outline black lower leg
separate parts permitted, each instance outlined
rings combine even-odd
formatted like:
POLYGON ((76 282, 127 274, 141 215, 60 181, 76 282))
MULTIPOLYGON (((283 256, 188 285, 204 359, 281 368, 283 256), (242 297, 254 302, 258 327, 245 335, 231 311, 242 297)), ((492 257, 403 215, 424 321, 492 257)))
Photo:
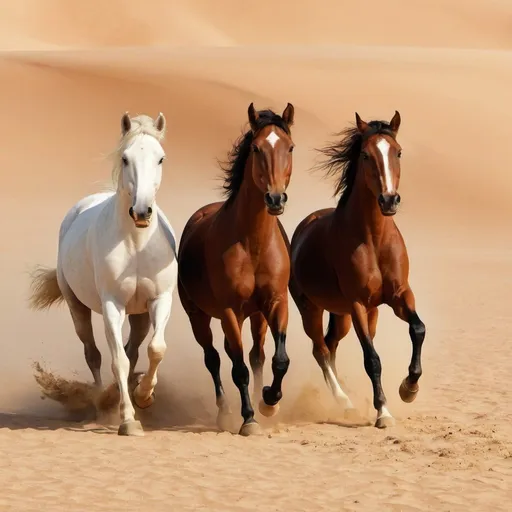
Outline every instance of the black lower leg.
POLYGON ((270 387, 266 386, 263 390, 263 399, 266 404, 272 406, 278 403, 282 397, 282 382, 288 370, 290 361, 286 351, 286 333, 282 332, 277 334, 275 337, 276 350, 272 360, 273 381, 270 387))
POLYGON ((101 354, 95 344, 84 344, 84 353, 86 361, 93 375, 96 385, 101 385, 101 379, 100 372, 102 360, 101 354))
POLYGON ((374 406, 376 410, 380 410, 386 403, 386 397, 385 397, 381 382, 381 378, 382 368, 380 359, 373 345, 372 339, 368 336, 361 340, 361 344, 364 356, 364 363, 365 369, 372 382, 374 397, 374 406))
POLYGON ((233 381, 239 390, 241 399, 241 414, 244 419, 244 424, 254 422, 254 411, 252 407, 249 392, 249 383, 250 377, 248 368, 244 362, 242 354, 234 354, 228 347, 227 339, 225 343, 226 350, 233 364, 232 371, 232 375, 233 381))
POLYGON ((412 353, 411 362, 409 368, 409 376, 408 378, 411 384, 416 384, 421 376, 422 372, 421 361, 421 354, 423 342, 426 334, 426 329, 424 324, 420 319, 416 312, 412 312, 409 318, 409 332, 412 343, 412 353))
POLYGON ((206 366, 212 377, 214 383, 217 402, 218 404, 220 399, 221 400, 224 395, 224 392, 220 376, 220 357, 218 352, 213 346, 209 346, 204 348, 204 361, 206 366))

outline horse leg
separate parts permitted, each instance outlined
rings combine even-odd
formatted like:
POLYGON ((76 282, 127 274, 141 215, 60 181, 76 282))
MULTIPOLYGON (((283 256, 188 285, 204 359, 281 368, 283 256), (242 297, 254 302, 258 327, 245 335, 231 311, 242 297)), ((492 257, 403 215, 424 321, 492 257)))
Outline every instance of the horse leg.
POLYGON ((157 372, 160 364, 164 357, 167 347, 165 339, 165 329, 171 314, 172 302, 172 292, 167 292, 162 294, 155 299, 148 302, 148 310, 150 318, 154 331, 147 350, 149 363, 148 371, 142 376, 138 384, 133 391, 133 396, 135 404, 142 409, 146 408, 152 405, 154 401, 154 390, 157 383, 157 372))
POLYGON ((261 429, 254 418, 254 411, 252 407, 249 392, 249 382, 250 378, 249 371, 244 361, 242 340, 241 335, 241 329, 242 321, 238 318, 232 310, 225 310, 220 321, 225 335, 225 339, 224 343, 226 352, 233 363, 232 374, 233 381, 239 390, 241 399, 241 412, 244 422, 240 430, 240 435, 247 436, 261 433, 261 429))
POLYGON ((142 314, 130 314, 128 317, 130 325, 130 332, 128 341, 125 346, 125 350, 130 362, 130 376, 132 376, 135 370, 139 355, 139 348, 147 335, 151 324, 149 313, 144 313, 142 314))
POLYGON ((399 388, 399 393, 402 400, 408 403, 412 402, 416 397, 419 390, 418 381, 422 374, 421 357, 421 351, 426 332, 425 326, 416 312, 415 307, 415 299, 412 291, 409 287, 404 293, 395 300, 392 307, 396 316, 409 324, 409 332, 412 344, 412 355, 407 377, 402 382, 399 388))
POLYGON ((130 363, 123 346, 122 335, 122 326, 126 315, 124 307, 118 304, 111 298, 104 300, 102 306, 106 337, 112 357, 112 368, 120 393, 120 404, 121 424, 118 430, 118 435, 144 436, 142 427, 139 421, 136 421, 134 416, 135 412, 131 402, 128 385, 128 380, 130 363))
POLYGON ((339 343, 348 333, 351 327, 352 323, 350 315, 336 315, 330 312, 329 316, 329 320, 327 332, 324 338, 325 343, 329 349, 330 355, 330 361, 331 367, 337 379, 338 378, 336 366, 336 353, 339 343))
POLYGON ((370 319, 373 319, 372 326, 374 335, 376 326, 376 315, 367 311, 365 307, 358 303, 353 304, 352 321, 363 350, 365 370, 370 378, 372 383, 374 398, 374 406, 377 411, 377 418, 375 426, 379 428, 389 427, 394 425, 394 419, 391 415, 386 406, 386 398, 382 387, 381 380, 382 367, 380 359, 374 347, 372 333, 370 329, 370 319))
POLYGON ((275 415, 279 409, 279 402, 282 397, 282 382, 288 370, 290 361, 286 351, 286 332, 288 320, 288 306, 287 297, 277 302, 274 302, 271 309, 267 312, 266 316, 271 329, 275 344, 275 352, 272 361, 273 382, 270 387, 265 385, 262 394, 262 400, 259 405, 259 409, 262 414, 268 417, 275 415))
POLYGON ((263 314, 261 313, 256 313, 250 317, 251 330, 253 341, 253 347, 250 352, 249 355, 250 364, 253 372, 254 379, 253 400, 260 397, 263 389, 263 367, 265 360, 264 345, 268 324, 263 314))
POLYGON ((331 357, 329 349, 324 339, 322 322, 323 310, 308 302, 308 304, 301 308, 302 321, 305 332, 311 339, 313 343, 313 355, 323 373, 326 382, 336 400, 343 408, 347 417, 353 417, 355 409, 350 399, 343 390, 335 376, 334 372, 331 366, 331 357))
POLYGON ((72 291, 68 286, 63 286, 64 289, 63 294, 68 305, 74 325, 77 336, 82 342, 84 346, 84 353, 87 364, 93 376, 95 384, 98 388, 102 388, 101 369, 101 365, 102 359, 101 354, 98 349, 94 337, 91 316, 91 310, 78 300, 72 291))

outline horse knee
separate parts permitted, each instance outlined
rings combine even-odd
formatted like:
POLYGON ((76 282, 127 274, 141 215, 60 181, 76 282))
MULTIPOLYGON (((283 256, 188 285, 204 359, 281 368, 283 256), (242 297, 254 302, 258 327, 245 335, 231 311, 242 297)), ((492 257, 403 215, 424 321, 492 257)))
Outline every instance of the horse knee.
POLYGON ((285 374, 289 368, 290 360, 287 354, 285 353, 283 354, 277 354, 273 357, 272 362, 272 369, 274 373, 278 373, 285 374))
POLYGON ((421 343, 424 339, 426 334, 426 325, 422 322, 417 314, 414 314, 409 323, 409 330, 411 338, 417 342, 421 343))
POLYGON ((160 362, 163 360, 167 347, 165 341, 163 337, 153 338, 152 342, 148 346, 148 357, 150 361, 155 361, 160 362))

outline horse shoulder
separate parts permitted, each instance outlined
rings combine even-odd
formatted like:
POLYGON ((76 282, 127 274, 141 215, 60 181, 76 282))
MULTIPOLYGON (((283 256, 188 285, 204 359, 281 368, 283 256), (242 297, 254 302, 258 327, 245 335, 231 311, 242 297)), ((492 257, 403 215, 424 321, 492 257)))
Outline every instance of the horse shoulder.
POLYGON ((66 214, 61 224, 59 232, 59 241, 61 241, 81 213, 105 201, 115 193, 112 192, 103 192, 89 195, 81 199, 70 208, 66 214))

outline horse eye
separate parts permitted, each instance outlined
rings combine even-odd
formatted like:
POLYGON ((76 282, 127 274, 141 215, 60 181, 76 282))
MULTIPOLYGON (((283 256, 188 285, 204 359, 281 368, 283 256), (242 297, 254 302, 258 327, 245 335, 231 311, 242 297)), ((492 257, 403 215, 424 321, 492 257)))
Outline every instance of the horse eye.
POLYGON ((122 160, 122 162, 124 166, 127 166, 128 164, 128 160, 125 155, 124 157, 123 155, 122 160))
POLYGON ((162 165, 163 161, 164 161, 165 157, 162 157, 159 161, 159 165, 162 165))
POLYGON ((254 153, 259 153, 260 151, 259 147, 257 145, 253 145, 252 148, 254 153))
POLYGON ((295 146, 291 146, 289 150, 290 153, 292 153, 294 149, 295 146))
POLYGON ((368 160, 369 157, 367 153, 366 152, 362 152, 363 161, 364 160, 368 160))
POLYGON ((397 158, 401 158, 402 154, 402 151, 401 150, 399 151, 397 156, 399 157, 397 158))

